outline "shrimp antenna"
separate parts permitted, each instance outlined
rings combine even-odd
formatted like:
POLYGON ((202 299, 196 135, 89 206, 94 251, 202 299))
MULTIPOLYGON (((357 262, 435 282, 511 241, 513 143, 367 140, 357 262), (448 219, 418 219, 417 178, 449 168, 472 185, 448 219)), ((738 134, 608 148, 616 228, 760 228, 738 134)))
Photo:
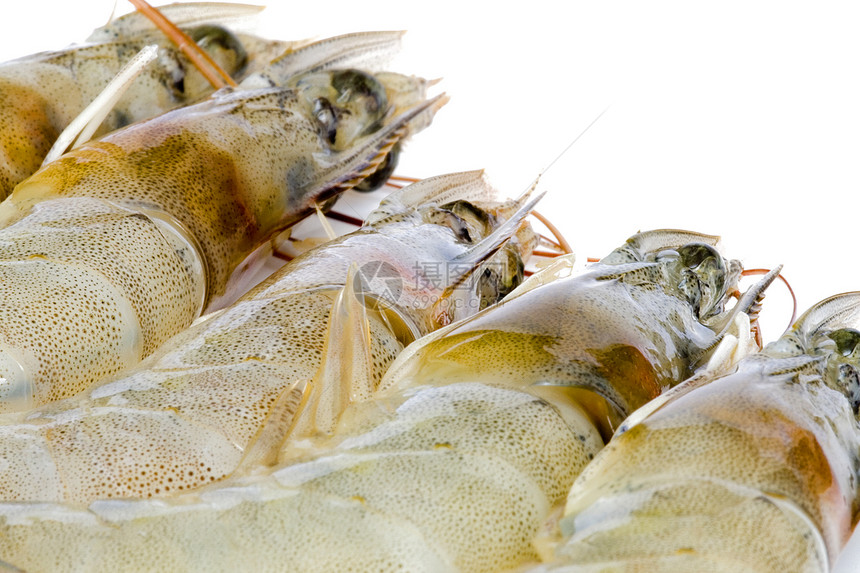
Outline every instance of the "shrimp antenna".
POLYGON ((582 136, 610 109, 611 105, 609 105, 594 118, 571 142, 541 171, 541 175, 545 174, 561 157, 565 155, 582 136))
POLYGON ((421 179, 419 178, 399 175, 397 174, 393 174, 389 177, 389 181, 393 180, 393 181, 406 183, 410 184, 419 182, 421 179))
POLYGON ((128 0, 132 5, 147 18, 172 41, 183 54, 188 58, 216 90, 227 86, 236 87, 236 83, 221 67, 186 34, 161 13, 158 9, 152 6, 145 0, 128 0))
POLYGON ((530 214, 541 222, 550 232, 555 238, 559 247, 563 254, 571 254, 573 251, 570 245, 563 236, 558 228, 553 224, 544 216, 537 211, 533 210, 530 214))
POLYGON ((116 14, 118 6, 118 0, 114 0, 112 9, 108 20, 106 24, 107 25, 108 25, 114 21, 116 14))
MULTIPOLYGON (((571 254, 573 251, 568 241, 564 238, 559 229, 544 216, 534 210, 530 213, 545 226, 555 238, 558 246, 563 254, 571 254)), ((608 110, 612 106, 608 106, 603 110, 552 160, 552 161, 542 169, 538 179, 544 175, 560 158, 568 152, 573 146, 608 110)))

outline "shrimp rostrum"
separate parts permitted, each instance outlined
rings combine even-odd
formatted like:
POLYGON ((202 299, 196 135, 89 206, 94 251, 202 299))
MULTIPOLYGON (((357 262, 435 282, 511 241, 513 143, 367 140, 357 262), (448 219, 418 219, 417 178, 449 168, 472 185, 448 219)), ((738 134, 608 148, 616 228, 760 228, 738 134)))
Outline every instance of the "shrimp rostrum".
POLYGON ((636 412, 571 489, 561 527, 567 538, 557 551, 552 571, 689 571, 828 572, 858 520, 858 458, 860 454, 860 329, 860 292, 834 296, 812 307, 780 339, 742 360, 730 374, 695 378, 678 387, 663 403, 636 412))
MULTIPOLYGON (((679 381, 709 357, 758 297, 751 290, 733 310, 722 309, 737 280, 739 263, 724 260, 712 245, 716 239, 695 233, 659 232, 640 235, 583 275, 563 277, 567 261, 558 262, 513 291, 504 301, 423 337, 399 355, 372 396, 349 403, 338 417, 332 437, 306 431, 307 424, 294 424, 307 439, 284 439, 272 455, 255 454, 256 466, 246 466, 221 483, 158 500, 96 500, 84 508, 70 504, 8 503, 0 506, 0 557, 29 570, 63 568, 73 562, 145 569, 272 569, 285 562, 302 571, 328 571, 348 563, 353 571, 496 571, 537 558, 531 543, 553 506, 562 502, 575 477, 603 445, 602 426, 611 427, 625 412, 679 381), (671 343, 674 356, 661 352, 671 343)), ((278 444, 267 436, 267 424, 259 436, 261 444, 278 444)))
POLYGON ((362 229, 307 252, 287 265, 232 306, 216 313, 169 341, 138 367, 81 395, 31 410, 0 416, 0 499, 88 502, 99 498, 167 495, 227 476, 241 463, 250 466, 271 459, 281 441, 328 433, 347 403, 371 395, 393 357, 411 340, 494 301, 522 279, 521 251, 530 251, 534 243, 529 227, 519 228, 530 202, 488 202, 492 189, 477 172, 428 180, 408 187, 385 201, 362 229), (360 292, 367 305, 359 304, 355 294, 360 292))
POLYGON ((224 88, 205 101, 119 130, 74 149, 21 183, 0 208, 0 410, 24 408, 74 394, 99 379, 134 364, 193 321, 213 297, 223 293, 233 270, 259 245, 313 211, 315 203, 329 200, 377 171, 403 138, 426 126, 445 98, 425 99, 425 81, 388 72, 371 73, 351 68, 331 69, 331 62, 348 63, 389 50, 399 42, 400 33, 368 33, 344 36, 291 51, 235 89, 224 88))
MULTIPOLYGON (((132 12, 94 31, 86 43, 61 50, 36 54, 0 64, 0 199, 5 198, 18 183, 37 170, 59 135, 109 84, 125 65, 146 46, 158 46, 157 59, 147 66, 113 107, 96 132, 97 136, 131 123, 145 119, 201 99, 214 91, 204 77, 170 41, 141 14, 132 12)), ((288 43, 264 40, 251 35, 231 32, 221 22, 259 11, 258 7, 233 4, 202 3, 172 5, 163 8, 164 13, 185 30, 220 67, 238 81, 258 70, 288 47, 288 43)))

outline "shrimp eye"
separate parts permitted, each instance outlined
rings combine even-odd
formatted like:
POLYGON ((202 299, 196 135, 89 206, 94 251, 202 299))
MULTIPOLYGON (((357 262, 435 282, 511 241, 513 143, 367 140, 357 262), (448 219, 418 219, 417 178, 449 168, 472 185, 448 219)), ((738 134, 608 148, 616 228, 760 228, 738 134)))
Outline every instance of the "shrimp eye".
POLYGON ((701 243, 690 243, 679 248, 678 252, 684 265, 691 268, 697 268, 703 265, 708 264, 715 265, 724 271, 724 265, 722 261, 722 257, 712 246, 701 243))
POLYGON ((387 97, 384 86, 370 74, 356 70, 335 70, 295 75, 288 83, 300 92, 300 96, 309 106, 307 110, 310 116, 314 117, 320 127, 321 135, 334 150, 345 150, 354 144, 357 139, 378 130, 382 125, 388 109, 387 97))
POLYGON ((212 25, 201 25, 190 30, 189 36, 204 50, 226 71, 232 75, 246 65, 248 58, 247 52, 239 39, 231 32, 223 27, 212 25))
POLYGON ((860 374, 857 369, 853 365, 845 364, 840 364, 838 372, 838 378, 837 383, 839 388, 841 388, 848 399, 856 417, 860 411, 860 374))
POLYGON ((726 291, 727 270, 722 256, 710 245, 699 243, 691 243, 681 247, 677 250, 680 269, 678 288, 686 297, 701 320, 723 311, 723 301, 726 291))
POLYGON ((860 342, 860 331, 849 328, 844 328, 833 331, 828 335, 836 344, 838 353, 844 356, 850 356, 855 350, 860 342))
MULTIPOLYGON (((234 75, 246 66, 248 59, 247 52, 238 38, 229 31, 221 27, 212 25, 202 25, 189 30, 189 36, 203 50, 224 70, 230 75, 234 75)), ((211 89, 209 82, 191 63, 181 59, 178 54, 171 55, 169 50, 160 56, 161 65, 166 68, 172 90, 178 99, 192 100, 200 97, 211 89)), ((124 125, 129 122, 121 123, 118 125, 124 125)))
POLYGON ((313 103, 313 113, 316 118, 320 128, 321 134, 330 144, 334 145, 337 137, 337 125, 338 121, 336 112, 329 101, 325 98, 316 98, 313 103))
POLYGON ((445 224, 454 231, 455 236, 462 241, 468 242, 472 242, 472 236, 466 221, 457 215, 451 212, 445 212, 445 224))
MULTIPOLYGON (((832 340, 835 345, 835 351, 830 354, 828 370, 825 376, 825 384, 839 391, 845 395, 852 407, 855 415, 860 413, 860 369, 860 331, 852 328, 842 328, 830 332, 825 335, 832 340)), ((822 345, 821 349, 827 349, 828 345, 822 345)))
POLYGON ((332 76, 331 85, 340 95, 338 102, 347 101, 355 101, 359 103, 364 113, 371 116, 378 116, 388 107, 385 89, 380 82, 370 75, 358 70, 349 69, 334 72, 332 76))
POLYGON ((524 280, 524 265, 516 246, 507 243, 494 258, 488 262, 483 272, 477 280, 477 293, 480 298, 479 310, 496 303, 515 289, 524 280))
POLYGON ((672 249, 666 249, 659 252, 654 255, 654 260, 657 262, 665 262, 669 261, 673 262, 678 260, 680 256, 676 250, 672 249))
POLYGON ((442 211, 447 214, 446 223, 455 233, 457 237, 464 241, 471 242, 479 240, 488 234, 489 227, 493 224, 488 213, 468 201, 460 200, 442 206, 442 211))

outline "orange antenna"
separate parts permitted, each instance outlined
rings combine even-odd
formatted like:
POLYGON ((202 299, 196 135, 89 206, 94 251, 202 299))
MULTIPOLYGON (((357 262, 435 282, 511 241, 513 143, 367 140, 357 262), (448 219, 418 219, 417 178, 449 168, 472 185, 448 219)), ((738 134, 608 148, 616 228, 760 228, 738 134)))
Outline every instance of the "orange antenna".
MULTIPOLYGON (((785 285, 792 297, 793 305, 791 318, 789 324, 789 329, 795 321, 797 316, 797 303, 796 296, 789 282, 781 274, 777 276, 785 285)), ((756 269, 747 269, 741 272, 741 276, 762 275, 767 274, 771 269, 762 269, 758 268, 756 269)))
MULTIPOLYGON (((543 224, 554 236, 555 240, 542 234, 538 233, 539 241, 539 247, 541 242, 546 246, 556 249, 555 251, 542 250, 536 247, 531 253, 532 256, 554 258, 564 254, 568 254, 572 253, 572 249, 569 244, 564 238, 558 229, 542 215, 536 211, 532 210, 531 214, 543 224)), ((535 272, 528 270, 524 270, 524 277, 531 277, 535 272)))
POLYGON ((558 246, 564 254, 571 254, 573 251, 571 247, 556 226, 551 223, 548 219, 533 209, 530 213, 543 224, 552 234, 555 238, 558 246))
POLYGON ((557 251, 556 256, 561 254, 562 248, 555 240, 541 233, 538 233, 539 243, 545 246, 551 247, 557 251))
POLYGON ((386 182, 386 185, 396 190, 402 189, 404 187, 409 184, 414 183, 421 181, 421 178, 416 178, 392 174, 386 182))
POLYGON ((131 4, 167 36, 204 76, 216 90, 227 86, 236 87, 237 85, 233 79, 204 51, 186 34, 162 14, 159 10, 152 6, 145 0, 128 0, 131 4))
POLYGON ((546 251, 535 249, 530 253, 534 256, 553 258, 559 256, 559 253, 554 252, 550 251, 546 251))
POLYGON ((389 177, 389 181, 392 180, 404 183, 416 183, 422 180, 421 179, 412 177, 396 175, 397 174, 393 174, 389 177))

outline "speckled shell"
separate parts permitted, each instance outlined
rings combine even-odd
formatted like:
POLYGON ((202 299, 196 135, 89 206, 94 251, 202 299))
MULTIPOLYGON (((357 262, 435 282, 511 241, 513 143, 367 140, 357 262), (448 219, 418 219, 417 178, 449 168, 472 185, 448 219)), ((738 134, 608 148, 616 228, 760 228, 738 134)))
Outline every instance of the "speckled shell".
MULTIPOLYGON (((353 432, 344 427, 340 445, 317 459, 286 467, 265 478, 253 478, 222 489, 205 489, 172 498, 169 506, 137 501, 98 502, 85 511, 46 505, 18 511, 13 504, 0 504, 0 553, 12 563, 35 570, 65 568, 73 563, 86 565, 90 555, 99 555, 99 565, 126 569, 272 569, 287 563, 304 571, 330 571, 347 565, 349 571, 497 571, 505 565, 535 556, 530 543, 549 507, 565 493, 557 484, 565 482, 588 461, 586 453, 601 441, 595 434, 580 437, 553 406, 526 394, 479 384, 465 384, 437 389, 427 389, 388 405, 397 407, 382 424, 376 415, 372 430, 353 432), (48 535, 52 547, 33 553, 30 540, 48 535)), ((363 427, 361 420, 353 419, 356 428, 363 427)))
POLYGON ((581 274, 553 281, 517 296, 517 290, 496 309, 490 309, 435 333, 411 346, 395 363, 386 375, 381 387, 407 387, 413 384, 445 384, 453 381, 480 380, 526 389, 534 385, 560 386, 580 390, 580 399, 587 400, 594 416, 607 438, 621 419, 665 390, 687 378, 693 371, 694 359, 716 340, 717 333, 699 323, 685 302, 654 285, 630 285, 616 278, 601 279, 613 267, 602 265, 581 274))
MULTIPOLYGON (((379 252, 385 252, 396 268, 409 270, 401 279, 429 285, 428 277, 414 274, 424 260, 450 261, 473 246, 455 236, 449 227, 424 222, 418 214, 403 219, 367 227, 315 249, 293 261, 231 307, 214 314, 172 339, 136 368, 81 395, 21 413, 0 416, 0 499, 13 500, 86 502, 111 497, 169 495, 222 478, 233 472, 292 381, 313 379, 326 359, 327 343, 340 344, 329 324, 333 300, 346 283, 351 265, 376 261, 379 252)), ((405 342, 379 313, 368 312, 368 353, 373 388, 405 342)), ((437 282, 424 294, 438 300, 448 282, 437 282)), ((417 312, 412 298, 405 297, 402 304, 417 312)), ((418 321, 422 329, 433 320, 418 321)), ((420 312, 433 314, 429 305, 420 312)))
MULTIPOLYGON (((96 501, 83 511, 72 505, 0 504, 0 552, 18 566, 63 567, 78 553, 83 560, 96 547, 118 566, 199 568, 268 565, 254 561, 259 555, 300 566, 302 570, 330 570, 347 561, 352 570, 498 571, 538 558, 532 542, 577 476, 603 445, 599 420, 611 425, 608 400, 631 408, 680 378, 692 364, 691 356, 716 340, 718 335, 699 324, 678 297, 605 277, 606 268, 574 278, 542 277, 506 301, 417 341, 397 360, 373 398, 348 406, 330 439, 286 440, 271 474, 235 475, 226 481, 165 499, 163 505, 140 501, 96 501), (599 362, 591 350, 596 341, 608 346, 612 338, 637 349, 640 362, 599 362), (27 529, 62 540, 62 548, 29 556, 27 529), (214 525, 198 536, 186 529, 203 523, 205 514, 214 525), (624 387, 640 379, 651 382, 642 391, 624 387), (660 359, 667 345, 682 356, 660 359), (685 327, 691 339, 672 338, 685 327)), ((298 279, 324 285, 359 252, 362 232, 333 244, 323 257, 298 259, 295 271, 267 281, 249 296, 288 295, 298 279), (314 272, 313 261, 326 261, 325 271, 314 272)), ((131 379, 94 390, 93 396, 116 389, 116 398, 129 395, 131 379)), ((435 256, 455 260, 453 243, 436 248, 435 256)), ((391 234, 397 247, 387 255, 409 247, 402 235, 391 234)), ((210 320, 226 321, 226 312, 210 320)), ((304 321, 310 332, 318 325, 304 321)))
MULTIPOLYGON (((229 313, 223 313, 186 332, 171 343, 171 350, 157 355, 130 374, 94 389, 87 397, 61 401, 33 411, 13 422, 8 416, 0 428, 0 458, 6 463, 0 474, 0 498, 9 499, 86 501, 101 498, 171 494, 225 477, 238 465, 246 445, 253 440, 275 403, 291 381, 311 379, 319 367, 327 335, 328 319, 334 291, 309 291, 279 298, 261 297, 241 303, 229 313)), ((402 347, 385 325, 374 319, 369 326, 377 368, 384 369, 402 347)))
MULTIPOLYGON (((17 184, 36 171, 58 136, 108 84, 126 63, 147 45, 159 45, 159 56, 156 62, 146 68, 114 107, 97 132, 97 136, 134 122, 146 119, 199 100, 214 90, 180 52, 160 32, 150 32, 123 39, 121 35, 95 43, 80 45, 59 51, 42 53, 0 64, 0 199, 5 198, 17 184)), ((260 64, 274 58, 290 45, 284 42, 267 41, 247 35, 237 35, 236 39, 248 57, 243 57, 215 42, 205 48, 219 65, 238 80, 260 68, 260 64)))
POLYGON ((826 572, 850 535, 853 526, 857 492, 856 469, 860 440, 854 415, 843 395, 823 384, 821 363, 802 363, 797 360, 752 356, 741 363, 737 372, 676 397, 615 438, 571 489, 562 530, 571 537, 558 551, 559 571, 621 571, 734 570, 826 572))
POLYGON ((139 123, 82 146, 54 161, 20 184, 0 208, 0 296, 0 375, 12 382, 2 387, 5 411, 40 404, 77 393, 103 377, 133 365, 194 320, 212 297, 223 293, 233 270, 266 239, 312 212, 313 204, 339 192, 341 183, 355 177, 379 151, 381 133, 398 128, 400 138, 408 134, 406 114, 423 99, 423 82, 387 73, 399 92, 389 98, 391 115, 345 149, 334 152, 320 132, 312 110, 298 88, 224 89, 204 102, 139 123), (49 278, 36 280, 41 271, 49 278))

